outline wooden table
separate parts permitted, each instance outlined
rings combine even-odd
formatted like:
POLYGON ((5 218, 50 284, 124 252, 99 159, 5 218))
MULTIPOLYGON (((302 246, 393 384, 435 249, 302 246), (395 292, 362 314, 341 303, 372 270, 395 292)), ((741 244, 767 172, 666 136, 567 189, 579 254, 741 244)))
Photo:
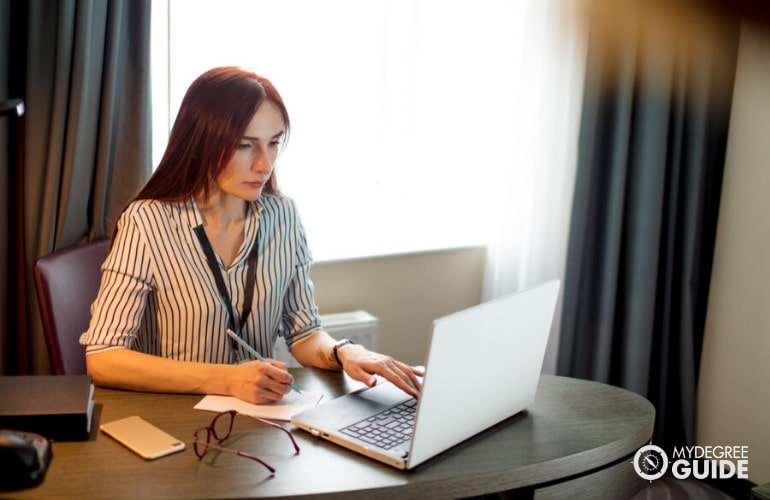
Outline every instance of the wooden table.
MULTIPOLYGON (((278 470, 274 476, 252 461, 227 453, 210 452, 200 462, 192 451, 192 431, 211 422, 212 413, 192 409, 202 396, 138 393, 96 388, 94 428, 89 441, 53 443, 53 460, 44 482, 36 488, 0 494, 0 498, 76 497, 81 498, 179 498, 294 497, 319 496, 361 498, 458 498, 509 490, 524 497, 560 497, 575 490, 615 498, 628 497, 644 485, 631 466, 632 455, 651 438, 655 410, 647 400, 629 391, 598 383, 554 376, 542 376, 534 406, 408 472, 399 471, 313 437, 287 423, 301 448, 301 454, 295 455, 285 434, 247 417, 237 416, 233 435, 224 445, 262 457, 278 470), (189 444, 184 452, 147 462, 97 430, 99 423, 137 414, 189 444)), ((341 374, 310 369, 292 370, 299 385, 304 389, 323 392, 329 398, 351 390, 355 383, 341 374)))

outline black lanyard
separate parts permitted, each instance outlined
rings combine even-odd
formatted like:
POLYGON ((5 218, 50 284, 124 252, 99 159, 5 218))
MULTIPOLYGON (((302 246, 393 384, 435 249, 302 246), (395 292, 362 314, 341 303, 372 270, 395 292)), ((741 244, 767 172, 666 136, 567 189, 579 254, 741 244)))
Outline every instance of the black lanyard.
MULTIPOLYGON (((236 316, 235 311, 230 295, 227 290, 218 261, 213 249, 202 225, 193 228, 199 240, 214 278, 217 288, 222 299, 226 303, 228 314, 228 327, 235 332, 239 333, 251 312, 256 276, 256 268, 258 253, 258 244, 259 240, 257 235, 248 256, 248 264, 245 291, 245 295, 243 307, 240 316, 236 316)), ((231 344, 237 360, 238 347, 237 343, 231 339, 231 344)))

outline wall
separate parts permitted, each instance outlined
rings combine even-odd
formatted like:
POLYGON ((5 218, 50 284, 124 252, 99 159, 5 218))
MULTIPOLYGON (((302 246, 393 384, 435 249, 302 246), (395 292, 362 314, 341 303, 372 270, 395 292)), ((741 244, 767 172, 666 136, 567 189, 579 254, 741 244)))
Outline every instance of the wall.
POLYGON ((469 248, 336 262, 322 262, 315 264, 311 272, 315 287, 317 304, 323 314, 364 309, 380 319, 380 350, 410 364, 424 364, 428 334, 434 319, 452 312, 480 303, 486 251, 482 248, 469 248))
POLYGON ((745 25, 742 33, 728 144, 725 172, 700 376, 697 442, 703 445, 749 445, 749 479, 758 485, 770 482, 770 324, 770 32, 745 25))

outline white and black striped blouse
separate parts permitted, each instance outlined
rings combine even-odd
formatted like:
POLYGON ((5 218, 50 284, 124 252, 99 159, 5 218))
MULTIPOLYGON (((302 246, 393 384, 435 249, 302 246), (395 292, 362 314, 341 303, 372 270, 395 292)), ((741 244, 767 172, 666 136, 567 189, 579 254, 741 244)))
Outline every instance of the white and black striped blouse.
MULTIPOLYGON (((252 359, 241 347, 236 358, 233 345, 225 332, 229 318, 229 311, 217 288, 214 278, 194 229, 204 222, 194 200, 176 204, 143 199, 131 204, 119 219, 116 240, 103 266, 101 287, 92 308, 90 328, 81 337, 80 342, 91 353, 118 346, 173 359, 214 363, 231 363, 238 359, 252 359)), ((250 205, 245 225, 245 241, 234 262, 227 270, 219 258, 219 268, 236 311, 240 312, 243 307, 248 255, 255 238, 259 246, 251 314, 239 332, 240 336, 264 356, 271 357, 273 344, 279 335, 284 336, 289 347, 297 340, 320 327, 309 271, 312 260, 303 228, 293 201, 283 196, 264 195, 250 205)))

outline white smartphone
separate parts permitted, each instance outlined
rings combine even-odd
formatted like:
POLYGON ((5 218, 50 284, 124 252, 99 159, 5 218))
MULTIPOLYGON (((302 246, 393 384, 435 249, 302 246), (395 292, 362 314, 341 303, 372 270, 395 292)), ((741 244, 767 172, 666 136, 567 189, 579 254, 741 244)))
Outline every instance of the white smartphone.
POLYGON ((114 439, 147 460, 151 460, 181 451, 185 449, 185 444, 179 440, 138 416, 132 416, 100 425, 100 430, 114 439))

